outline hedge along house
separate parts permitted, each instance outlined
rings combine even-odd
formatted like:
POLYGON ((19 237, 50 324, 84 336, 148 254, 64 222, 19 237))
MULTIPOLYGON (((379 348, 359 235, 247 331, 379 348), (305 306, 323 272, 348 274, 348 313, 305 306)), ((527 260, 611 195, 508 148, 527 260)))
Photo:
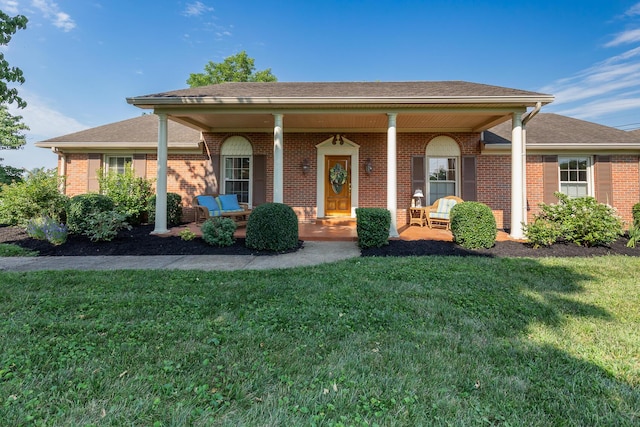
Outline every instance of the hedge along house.
MULTIPOLYGON (((328 217, 354 217, 356 207, 385 207, 392 214, 391 236, 398 235, 398 228, 408 223, 408 211, 415 189, 422 189, 428 204, 447 193, 490 205, 500 228, 510 228, 512 237, 522 237, 522 224, 544 198, 542 182, 557 190, 571 187, 570 182, 561 183, 563 162, 568 153, 588 158, 586 169, 592 179, 587 184, 587 194, 603 195, 598 186, 601 167, 609 154, 613 200, 617 204, 616 190, 638 200, 638 137, 625 140, 626 132, 575 120, 571 139, 563 140, 562 129, 540 127, 544 114, 533 120, 541 106, 554 100, 551 95, 465 82, 401 82, 393 83, 230 83, 130 98, 126 101, 141 108, 152 109, 156 116, 150 115, 49 140, 36 144, 58 151, 61 173, 67 177, 67 193, 71 195, 91 190, 92 174, 100 166, 111 168, 130 160, 138 175, 157 178, 157 213, 165 212, 166 191, 180 193, 186 202, 199 193, 233 193, 254 206, 269 201, 285 203, 293 207, 302 222, 328 217), (617 178, 626 169, 627 190, 617 190, 617 178), (553 184, 551 163, 555 165, 557 185, 553 184), (591 125, 601 130, 591 138, 591 125)), ((166 231, 166 218, 157 215, 155 233, 166 231)), ((631 213, 626 200, 620 207, 624 216, 631 213)))

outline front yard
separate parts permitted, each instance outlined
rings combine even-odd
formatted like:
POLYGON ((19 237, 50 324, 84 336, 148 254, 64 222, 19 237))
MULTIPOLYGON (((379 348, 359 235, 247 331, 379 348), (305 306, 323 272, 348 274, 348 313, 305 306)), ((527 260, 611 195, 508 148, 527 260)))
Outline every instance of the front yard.
POLYGON ((322 425, 329 426, 400 425, 639 425, 640 419, 640 258, 612 257, 561 259, 509 259, 438 257, 362 258, 312 268, 248 272, 154 271, 0 273, 0 419, 8 425, 322 425))

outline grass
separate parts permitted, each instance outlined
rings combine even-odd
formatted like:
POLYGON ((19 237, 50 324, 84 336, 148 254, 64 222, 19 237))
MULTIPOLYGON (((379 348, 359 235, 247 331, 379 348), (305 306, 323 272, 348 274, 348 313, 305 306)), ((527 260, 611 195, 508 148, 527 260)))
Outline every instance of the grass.
POLYGON ((38 252, 23 248, 18 245, 4 243, 0 243, 0 257, 16 257, 37 256, 38 252))
POLYGON ((640 418, 640 290, 638 283, 639 259, 620 257, 581 259, 510 259, 431 257, 356 259, 311 268, 249 272, 153 271, 0 273, 0 418, 8 425, 256 425, 379 426, 416 425, 638 425, 640 418))

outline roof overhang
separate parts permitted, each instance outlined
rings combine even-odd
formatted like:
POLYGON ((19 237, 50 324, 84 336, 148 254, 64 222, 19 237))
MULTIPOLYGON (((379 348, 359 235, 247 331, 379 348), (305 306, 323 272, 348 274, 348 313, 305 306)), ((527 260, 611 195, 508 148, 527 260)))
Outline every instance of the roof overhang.
MULTIPOLYGON (((596 150, 599 154, 608 153, 638 153, 640 150, 640 143, 610 143, 569 144, 565 143, 545 143, 527 144, 527 154, 533 154, 555 152, 579 152, 588 153, 596 150)), ((511 143, 486 143, 482 142, 481 147, 482 153, 493 154, 506 154, 511 153, 511 143)))
MULTIPOLYGON (((205 92, 216 89, 205 88, 197 92, 193 89, 161 94, 127 98, 128 103, 144 109, 151 109, 158 114, 166 114, 170 119, 203 132, 255 131, 262 132, 273 132, 274 114, 282 114, 284 118, 284 132, 336 131, 343 132, 386 132, 388 128, 388 113, 397 113, 397 132, 479 132, 511 119, 513 113, 523 113, 537 104, 546 105, 554 100, 554 96, 521 91, 514 95, 501 95, 481 96, 473 95, 431 96, 425 95, 411 96, 247 96, 244 91, 237 96, 212 96, 205 92)), ((375 89, 374 85, 367 87, 375 89)))
MULTIPOLYGON (((35 146, 41 148, 47 148, 65 153, 84 152, 110 152, 123 151, 141 153, 156 153, 157 149, 157 142, 60 142, 54 142, 45 141, 35 143, 35 146)), ((187 154, 202 153, 203 142, 170 142, 168 145, 169 152, 176 154, 187 154)))

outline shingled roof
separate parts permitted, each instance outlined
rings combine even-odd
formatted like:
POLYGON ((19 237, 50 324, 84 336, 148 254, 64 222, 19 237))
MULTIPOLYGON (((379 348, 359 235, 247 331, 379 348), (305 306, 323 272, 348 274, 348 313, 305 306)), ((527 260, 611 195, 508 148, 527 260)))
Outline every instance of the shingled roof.
MULTIPOLYGON (((95 148, 99 147, 110 148, 152 148, 157 146, 158 136, 158 119, 156 115, 150 114, 100 126, 38 142, 36 146, 45 148, 58 147, 74 147, 95 148)), ((177 148, 194 149, 199 147, 202 138, 200 132, 175 122, 169 121, 168 126, 169 147, 177 148)))
MULTIPOLYGON (((612 146, 623 144, 640 144, 640 133, 628 132, 591 122, 551 113, 539 113, 526 125, 527 135, 527 145, 532 146, 546 144, 557 144, 581 146, 586 148, 590 145, 598 145, 607 144, 612 146)), ((484 132, 484 144, 509 144, 511 140, 511 121, 500 124, 484 132)))
POLYGON ((146 100, 193 98, 236 99, 241 98, 288 99, 341 98, 347 101, 351 99, 414 99, 447 98, 457 99, 466 98, 496 98, 549 97, 551 101, 553 96, 539 93, 490 85, 459 81, 416 81, 412 82, 267 82, 232 82, 185 89, 129 98, 128 103, 137 104, 146 100))

